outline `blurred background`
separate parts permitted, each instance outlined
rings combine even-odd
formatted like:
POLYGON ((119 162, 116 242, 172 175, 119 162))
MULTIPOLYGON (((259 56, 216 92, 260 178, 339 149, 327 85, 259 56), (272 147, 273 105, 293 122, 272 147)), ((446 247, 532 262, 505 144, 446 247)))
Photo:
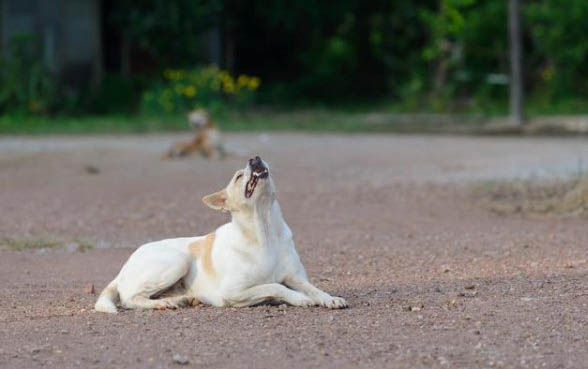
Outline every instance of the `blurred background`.
MULTIPOLYGON (((271 128, 326 130, 411 130, 459 124, 495 123, 512 112, 518 125, 524 118, 541 123, 551 115, 580 115, 588 112, 588 3, 584 0, 525 0, 512 0, 509 19, 509 0, 388 0, 300 1, 272 0, 261 2, 227 0, 0 0, 0 133, 43 132, 141 131, 186 129, 184 114, 197 106, 209 109, 225 129, 271 128), (525 114, 519 119, 509 106, 509 87, 520 81, 525 114), (511 36, 523 59, 513 60, 509 50, 509 20, 520 20, 511 36), (518 66, 522 74, 509 77, 518 66)), ((578 117, 557 119, 581 128, 586 122, 578 117)))
POLYGON ((0 0, 0 333, 0 368, 169 368, 184 362, 188 367, 235 368, 251 367, 350 368, 587 368, 588 351, 588 0, 0 0), (332 294, 345 297, 353 308, 343 312, 263 306, 240 310, 199 307, 192 312, 122 313, 117 319, 93 313, 95 293, 108 283, 139 244, 172 237, 208 234, 228 220, 228 214, 207 209, 200 198, 221 189, 238 169, 257 154, 270 164, 282 211, 295 235, 296 247, 313 283, 332 294), (189 133, 188 111, 205 108, 217 124, 193 118, 200 131, 189 133), (193 152, 208 155, 204 142, 226 160, 207 160, 195 154, 191 160, 160 160, 193 152))

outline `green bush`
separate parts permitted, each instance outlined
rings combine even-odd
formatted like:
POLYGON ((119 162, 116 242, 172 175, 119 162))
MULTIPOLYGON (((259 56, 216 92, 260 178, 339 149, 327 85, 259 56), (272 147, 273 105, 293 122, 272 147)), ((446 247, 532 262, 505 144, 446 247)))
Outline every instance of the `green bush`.
POLYGON ((210 66, 191 70, 175 69, 166 69, 163 75, 165 81, 156 83, 144 92, 142 98, 142 112, 149 114, 165 114, 182 113, 192 109, 203 107, 217 113, 228 105, 238 108, 243 108, 251 104, 260 85, 260 78, 243 74, 233 78, 227 71, 222 70, 215 66, 210 66))
POLYGON ((586 97, 588 96, 588 76, 586 72, 588 65, 588 44, 585 39, 588 32, 588 2, 584 0, 537 0, 528 2, 524 9, 524 16, 530 32, 530 45, 533 51, 530 61, 536 65, 534 76, 537 83, 533 86, 543 94, 547 94, 554 98, 567 98, 580 95, 586 97))
POLYGON ((107 74, 99 87, 96 91, 90 91, 89 93, 87 110, 99 114, 126 113, 131 113, 135 112, 140 95, 141 83, 141 79, 137 77, 131 78, 126 78, 118 74, 107 74))
POLYGON ((56 80, 44 64, 42 60, 43 51, 40 41, 33 36, 23 35, 14 38, 9 44, 9 51, 0 57, 0 112, 7 113, 42 115, 53 112, 57 106, 58 100, 58 86, 56 80))

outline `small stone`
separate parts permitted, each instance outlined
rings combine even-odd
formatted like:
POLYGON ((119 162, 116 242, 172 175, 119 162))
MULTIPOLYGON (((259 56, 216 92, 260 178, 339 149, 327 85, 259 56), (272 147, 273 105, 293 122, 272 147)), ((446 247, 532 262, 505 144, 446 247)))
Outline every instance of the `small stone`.
POLYGON ((403 307, 403 309, 404 311, 415 312, 421 311, 424 307, 424 305, 420 304, 422 305, 415 305, 413 306, 411 305, 403 307))
POLYGON ((86 165, 85 164, 84 169, 87 174, 91 174, 95 175, 100 173, 100 169, 98 167, 91 165, 86 165))
POLYGON ((64 329, 59 332, 64 335, 69 334, 69 331, 64 329))
POLYGON ((189 362, 188 358, 176 353, 176 354, 173 355, 173 362, 180 365, 187 365, 189 362))
POLYGON ((475 285, 474 284, 470 284, 463 287, 467 290, 470 290, 475 289, 475 285))

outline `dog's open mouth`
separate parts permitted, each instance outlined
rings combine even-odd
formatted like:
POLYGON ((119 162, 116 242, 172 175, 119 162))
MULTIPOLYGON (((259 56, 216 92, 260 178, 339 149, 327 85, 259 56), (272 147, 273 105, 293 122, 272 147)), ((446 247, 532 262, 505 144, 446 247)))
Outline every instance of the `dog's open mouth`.
POLYGON ((246 182, 245 195, 246 198, 250 198, 252 195, 258 183, 259 179, 264 179, 268 177, 269 173, 267 169, 268 168, 264 168, 260 170, 253 170, 249 179, 247 183, 246 182))
POLYGON ((258 183, 259 179, 264 179, 268 177, 269 173, 268 169, 261 165, 258 165, 253 167, 252 166, 251 175, 249 179, 246 184, 245 191, 245 197, 250 198, 254 192, 255 189, 258 183))

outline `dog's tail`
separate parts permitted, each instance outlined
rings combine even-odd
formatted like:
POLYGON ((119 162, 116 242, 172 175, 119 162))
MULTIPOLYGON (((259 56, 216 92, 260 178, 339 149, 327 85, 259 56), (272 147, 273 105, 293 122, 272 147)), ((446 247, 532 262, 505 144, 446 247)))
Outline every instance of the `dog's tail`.
POLYGON ((101 293, 95 305, 94 309, 99 312, 110 313, 117 313, 116 302, 118 301, 119 297, 117 278, 116 278, 108 284, 101 293))

